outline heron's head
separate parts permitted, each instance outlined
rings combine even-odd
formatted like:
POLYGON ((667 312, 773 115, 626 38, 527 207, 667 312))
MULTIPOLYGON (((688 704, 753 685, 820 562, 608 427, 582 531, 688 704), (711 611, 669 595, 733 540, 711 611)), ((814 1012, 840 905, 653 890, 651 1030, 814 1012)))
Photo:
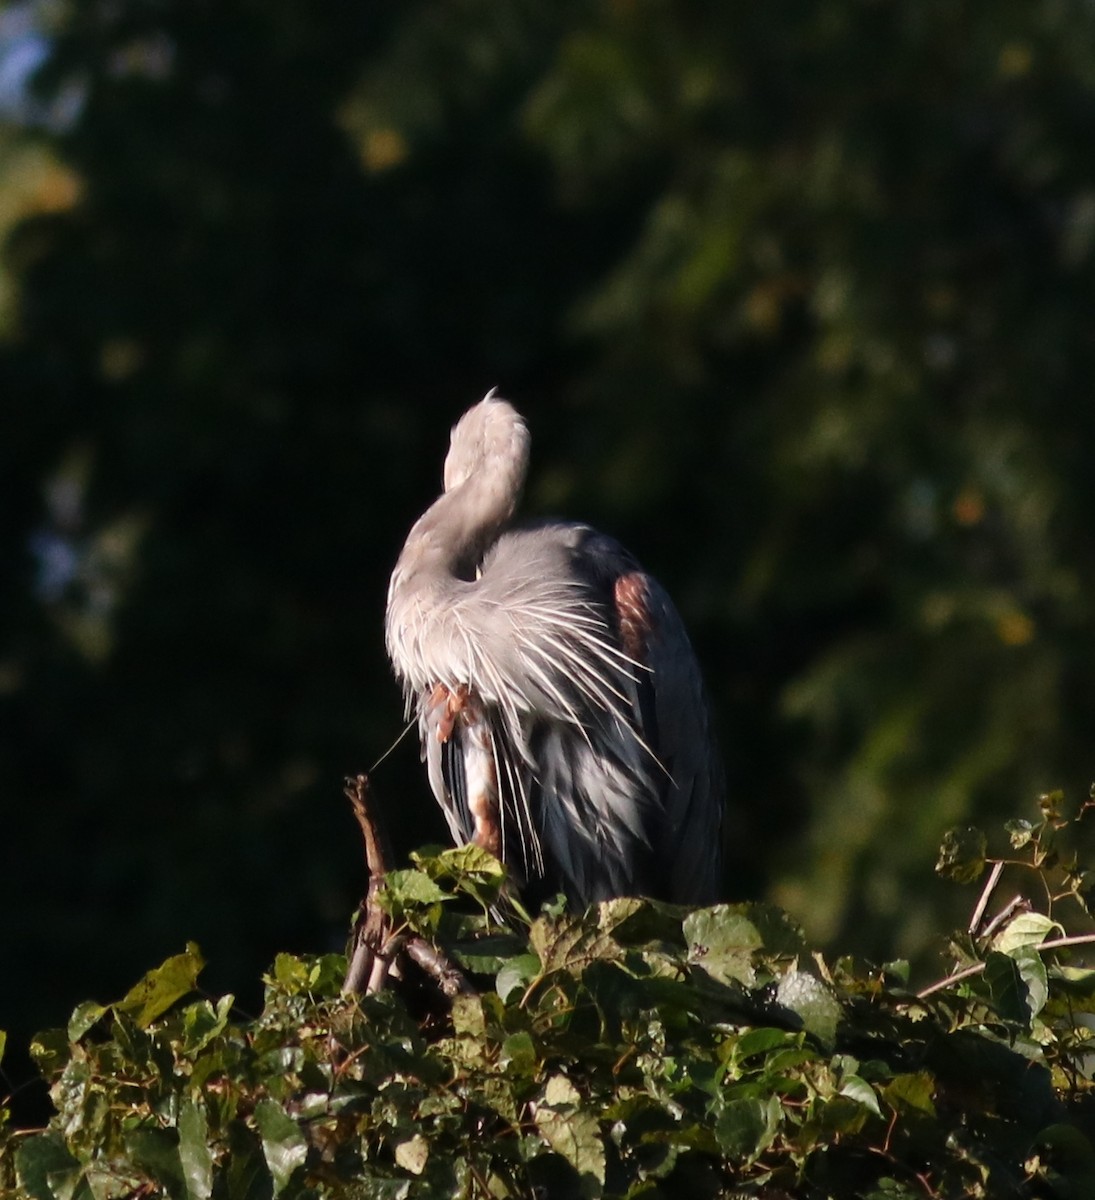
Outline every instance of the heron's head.
POLYGON ((502 470, 514 480, 518 489, 523 482, 528 466, 530 437, 523 418, 508 402, 495 396, 493 389, 483 400, 466 411, 452 430, 449 449, 444 466, 444 491, 450 492, 484 469, 502 470))

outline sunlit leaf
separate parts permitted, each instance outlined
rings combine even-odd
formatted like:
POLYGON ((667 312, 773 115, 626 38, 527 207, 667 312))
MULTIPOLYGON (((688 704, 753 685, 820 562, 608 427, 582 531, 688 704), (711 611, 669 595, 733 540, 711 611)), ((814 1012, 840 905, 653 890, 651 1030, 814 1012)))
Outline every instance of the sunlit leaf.
POLYGON ((933 1118, 936 1114, 934 1102, 935 1082, 930 1072, 922 1072, 898 1074, 882 1088, 882 1097, 888 1105, 899 1113, 916 1113, 933 1118))
POLYGON ((689 958, 718 980, 727 983, 737 982, 749 986, 755 982, 755 969, 751 956, 764 946, 763 937, 750 919, 730 906, 723 905, 694 911, 685 918, 683 930, 688 946, 689 958))
POLYGON ((69 1039, 74 1042, 78 1041, 109 1011, 107 1007, 92 1001, 87 1001, 75 1007, 67 1027, 67 1034, 69 1039))
POLYGON ((188 1200, 207 1200, 211 1196, 213 1183, 213 1160, 209 1145, 209 1129, 205 1108, 199 1103, 189 1098, 181 1105, 178 1118, 179 1145, 178 1150, 188 1200))
POLYGON ((878 1096, 875 1090, 867 1081, 856 1075, 850 1075, 843 1078, 840 1088, 840 1094, 855 1101, 878 1116, 882 1116, 878 1096))
POLYGON ((1062 935, 1064 931, 1060 923, 1038 912, 1022 912, 1017 915, 993 938, 992 949, 1007 954, 1014 952, 1018 947, 1039 945, 1049 937, 1062 935))
POLYGON ((515 993, 524 991, 530 982, 541 971, 541 963, 538 956, 530 954, 522 954, 509 959, 500 969, 496 977, 495 986, 499 996, 504 1000, 509 1000, 515 993))
POLYGON ((805 1029, 819 1040, 824 1047, 831 1048, 835 1041, 837 1027, 842 1015, 841 1006, 828 986, 807 972, 791 969, 782 977, 777 988, 776 998, 780 1004, 794 1012, 801 1020, 805 1029))
POLYGON ((413 869, 390 871, 384 878, 384 896, 388 904, 401 907, 427 905, 451 899, 451 894, 445 891, 424 871, 413 869))
POLYGON ((114 1007, 119 1011, 131 1015, 138 1026, 144 1029, 182 998, 195 990, 198 976, 205 963, 195 943, 188 943, 186 952, 169 958, 160 966, 147 973, 114 1007))
POLYGON ((255 1110, 255 1122, 261 1138, 263 1154, 274 1182, 274 1196, 279 1195, 288 1184, 294 1172, 303 1165, 307 1157, 307 1142, 298 1124, 287 1114, 282 1106, 272 1099, 263 1099, 257 1104, 255 1110))
POLYGON ((583 1196, 599 1197, 604 1186, 606 1165, 605 1150, 598 1122, 593 1113, 582 1110, 580 1093, 566 1076, 557 1074, 550 1077, 545 1087, 542 1102, 536 1106, 536 1124, 542 1135, 553 1150, 567 1160, 580 1175, 583 1196))
POLYGON ((428 1141, 420 1135, 416 1135, 410 1139, 396 1144, 394 1153, 397 1164, 404 1169, 415 1175, 421 1175, 425 1169, 430 1153, 428 1141))
POLYGON ((201 1050, 226 1029, 235 997, 228 994, 219 998, 215 1005, 209 1001, 203 1000, 188 1006, 183 1012, 183 1026, 187 1051, 192 1054, 201 1050))

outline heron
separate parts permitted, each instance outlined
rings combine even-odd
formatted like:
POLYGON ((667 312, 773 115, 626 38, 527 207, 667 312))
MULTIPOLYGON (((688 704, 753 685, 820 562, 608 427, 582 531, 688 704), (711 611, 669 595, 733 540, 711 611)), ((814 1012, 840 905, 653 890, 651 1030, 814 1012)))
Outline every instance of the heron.
POLYGON ((457 844, 475 843, 502 859, 524 902, 535 904, 561 892, 574 907, 620 896, 644 896, 685 904, 713 903, 720 898, 723 780, 701 673, 680 615, 662 586, 617 541, 585 524, 555 520, 513 523, 529 467, 530 435, 522 415, 493 391, 464 413, 452 430, 443 472, 443 491, 411 528, 391 577, 386 608, 386 647, 404 691, 408 718, 416 717, 429 784, 457 844))

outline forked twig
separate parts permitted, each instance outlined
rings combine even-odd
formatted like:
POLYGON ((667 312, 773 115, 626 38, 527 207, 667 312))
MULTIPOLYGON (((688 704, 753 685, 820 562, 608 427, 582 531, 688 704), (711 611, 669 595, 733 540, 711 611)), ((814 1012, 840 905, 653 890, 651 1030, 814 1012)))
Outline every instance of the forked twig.
POLYGON ((367 892, 360 904, 350 960, 342 991, 352 994, 375 994, 387 985, 389 977, 402 978, 401 959, 404 955, 418 966, 435 984, 442 995, 449 999, 461 994, 474 994, 474 989, 458 967, 439 949, 417 935, 396 935, 391 926, 391 919, 376 900, 393 858, 386 831, 371 806, 368 776, 362 774, 346 779, 344 791, 350 801, 363 838, 369 882, 367 892))

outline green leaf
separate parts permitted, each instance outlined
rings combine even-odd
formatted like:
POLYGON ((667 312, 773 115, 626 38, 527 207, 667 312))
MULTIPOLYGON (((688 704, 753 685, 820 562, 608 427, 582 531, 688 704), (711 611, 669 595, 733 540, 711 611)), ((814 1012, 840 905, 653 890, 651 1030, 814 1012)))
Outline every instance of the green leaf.
POLYGON ((688 915, 683 922, 683 931, 688 947, 689 961, 699 965, 714 978, 723 983, 740 983, 751 987, 755 982, 755 971, 751 955, 763 947, 763 938, 753 922, 729 905, 718 906, 696 910, 688 915))
POLYGON ((1038 945, 1052 934, 1062 935, 1064 931, 1060 923, 1039 912, 1026 912, 1017 914, 992 940, 992 949, 1009 955, 1018 948, 1038 945))
POLYGON ((261 1138, 263 1153, 274 1182, 273 1196, 277 1196, 284 1190, 293 1174, 306 1160, 308 1147, 303 1133, 297 1123, 287 1114, 282 1106, 272 1099, 263 1099, 255 1106, 255 1123, 261 1138))
POLYGON ((486 879, 493 879, 501 883, 506 877, 505 867, 495 856, 482 847, 471 841, 460 846, 442 850, 436 857, 436 862, 445 872, 459 876, 472 874, 481 876, 486 879))
POLYGON ((935 1081, 930 1073, 922 1071, 897 1075, 882 1089, 882 1099, 893 1109, 899 1113, 935 1117, 934 1099, 935 1081))
POLYGON ((387 905, 401 908, 423 906, 452 899, 452 895, 444 890, 422 870, 410 869, 389 871, 385 877, 383 890, 387 905))
POLYGON ((67 1028, 67 1036, 71 1042, 77 1042, 109 1011, 108 1007, 99 1004, 93 1001, 85 1001, 75 1008, 70 1018, 67 1028))
POLYGON ((1047 969, 1035 946, 1027 945, 1015 948, 1011 954, 1019 969, 1020 975, 1026 990, 1025 1001, 1029 1016, 1032 1019, 1038 1015, 1046 1005, 1049 994, 1047 969))
POLYGON ((218 999, 215 1006, 207 999, 188 1006, 183 1014, 184 1048, 188 1055, 195 1055, 224 1031, 227 1026, 231 1009, 235 1001, 234 995, 226 994, 218 999))
POLYGON ((495 989, 502 1000, 508 1002, 517 991, 523 993, 532 979, 538 975, 541 969, 540 959, 535 954, 524 954, 515 957, 506 962, 498 972, 495 983, 495 989))
POLYGON ((146 1172, 174 1198, 182 1200, 185 1195, 185 1188, 177 1138, 173 1132, 163 1129, 146 1127, 133 1129, 126 1134, 124 1139, 125 1147, 132 1162, 146 1172))
POLYGON ((52 1130, 45 1133, 29 1137, 17 1146, 14 1156, 16 1179, 26 1195, 36 1200, 55 1200, 62 1190, 68 1190, 79 1177, 81 1169, 78 1161, 69 1151, 61 1134, 52 1130))
POLYGON ((778 1003, 795 1013, 802 1021, 804 1028, 821 1042, 826 1049, 831 1049, 835 1041, 837 1027, 842 1015, 841 1006, 827 985, 808 973, 792 968, 780 979, 776 996, 778 1003))
POLYGON ((591 1198, 600 1196, 603 1190, 606 1162, 605 1149, 596 1115, 581 1107, 581 1097, 571 1081, 565 1075, 555 1074, 547 1081, 542 1102, 536 1108, 536 1124, 545 1141, 574 1167, 581 1179, 582 1195, 591 1198))
POLYGON ((775 1138, 782 1115, 782 1107, 777 1096, 770 1096, 766 1100, 759 1098, 729 1099, 719 1113, 715 1125, 715 1135, 720 1148, 731 1161, 749 1163, 759 1157, 775 1138))
POLYGON ((747 918, 760 935, 764 952, 768 955, 779 957, 794 957, 806 947, 806 939, 802 927, 785 911, 777 906, 761 902, 748 902, 730 906, 731 910, 747 918))
POLYGON ((71 1058, 73 1049, 66 1031, 58 1029, 46 1029, 34 1035, 29 1046, 30 1054, 38 1070, 48 1082, 62 1071, 71 1058))
POLYGON ((877 1093, 869 1083, 858 1075, 848 1075, 843 1078, 840 1089, 840 1095, 849 1097, 881 1118, 882 1114, 877 1093))
POLYGON ((1019 946, 1010 955, 994 951, 987 955, 984 975, 993 1006, 1003 1018, 1028 1025, 1030 1021, 1044 1006, 1048 997, 1048 982, 1046 970, 1036 949, 1031 946, 1019 946))
POLYGON ((213 1170, 213 1158, 209 1145, 208 1122, 205 1108, 199 1103, 189 1098, 181 1104, 178 1120, 179 1144, 178 1149, 184 1183, 188 1200, 208 1200, 212 1192, 213 1170))
POLYGON ((273 970, 273 979, 288 995, 295 995, 307 991, 309 982, 309 968, 307 963, 297 956, 286 953, 278 953, 275 958, 273 970))
POLYGON ((756 1027, 744 1031, 733 1044, 733 1058, 735 1062, 741 1062, 755 1055, 766 1054, 771 1050, 791 1044, 797 1044, 802 1035, 768 1027, 756 1027))
POLYGON ((507 1036, 502 1043, 500 1065, 509 1072, 515 1072, 522 1075, 532 1075, 538 1067, 539 1060, 531 1034, 525 1031, 520 1031, 507 1036))
POLYGON ((623 956, 623 949, 612 936, 600 927, 597 910, 593 909, 589 913, 573 916, 566 914, 556 917, 542 915, 533 922, 529 934, 530 947, 540 960, 542 973, 546 975, 558 971, 565 971, 578 976, 591 963, 598 960, 619 961, 623 956))
POLYGON ((978 879, 984 869, 987 850, 987 839, 982 831, 974 827, 956 827, 947 831, 943 839, 935 869, 937 873, 958 883, 969 883, 978 879))
POLYGON ((139 1027, 146 1028, 180 999, 195 990, 198 976, 205 964, 196 943, 188 943, 186 952, 169 958, 160 966, 147 973, 114 1007, 119 1011, 130 1015, 139 1027))
POLYGON ((459 1035, 482 1039, 486 1032, 486 1017, 482 997, 475 995, 459 995, 453 999, 451 1014, 454 1031, 459 1035))

